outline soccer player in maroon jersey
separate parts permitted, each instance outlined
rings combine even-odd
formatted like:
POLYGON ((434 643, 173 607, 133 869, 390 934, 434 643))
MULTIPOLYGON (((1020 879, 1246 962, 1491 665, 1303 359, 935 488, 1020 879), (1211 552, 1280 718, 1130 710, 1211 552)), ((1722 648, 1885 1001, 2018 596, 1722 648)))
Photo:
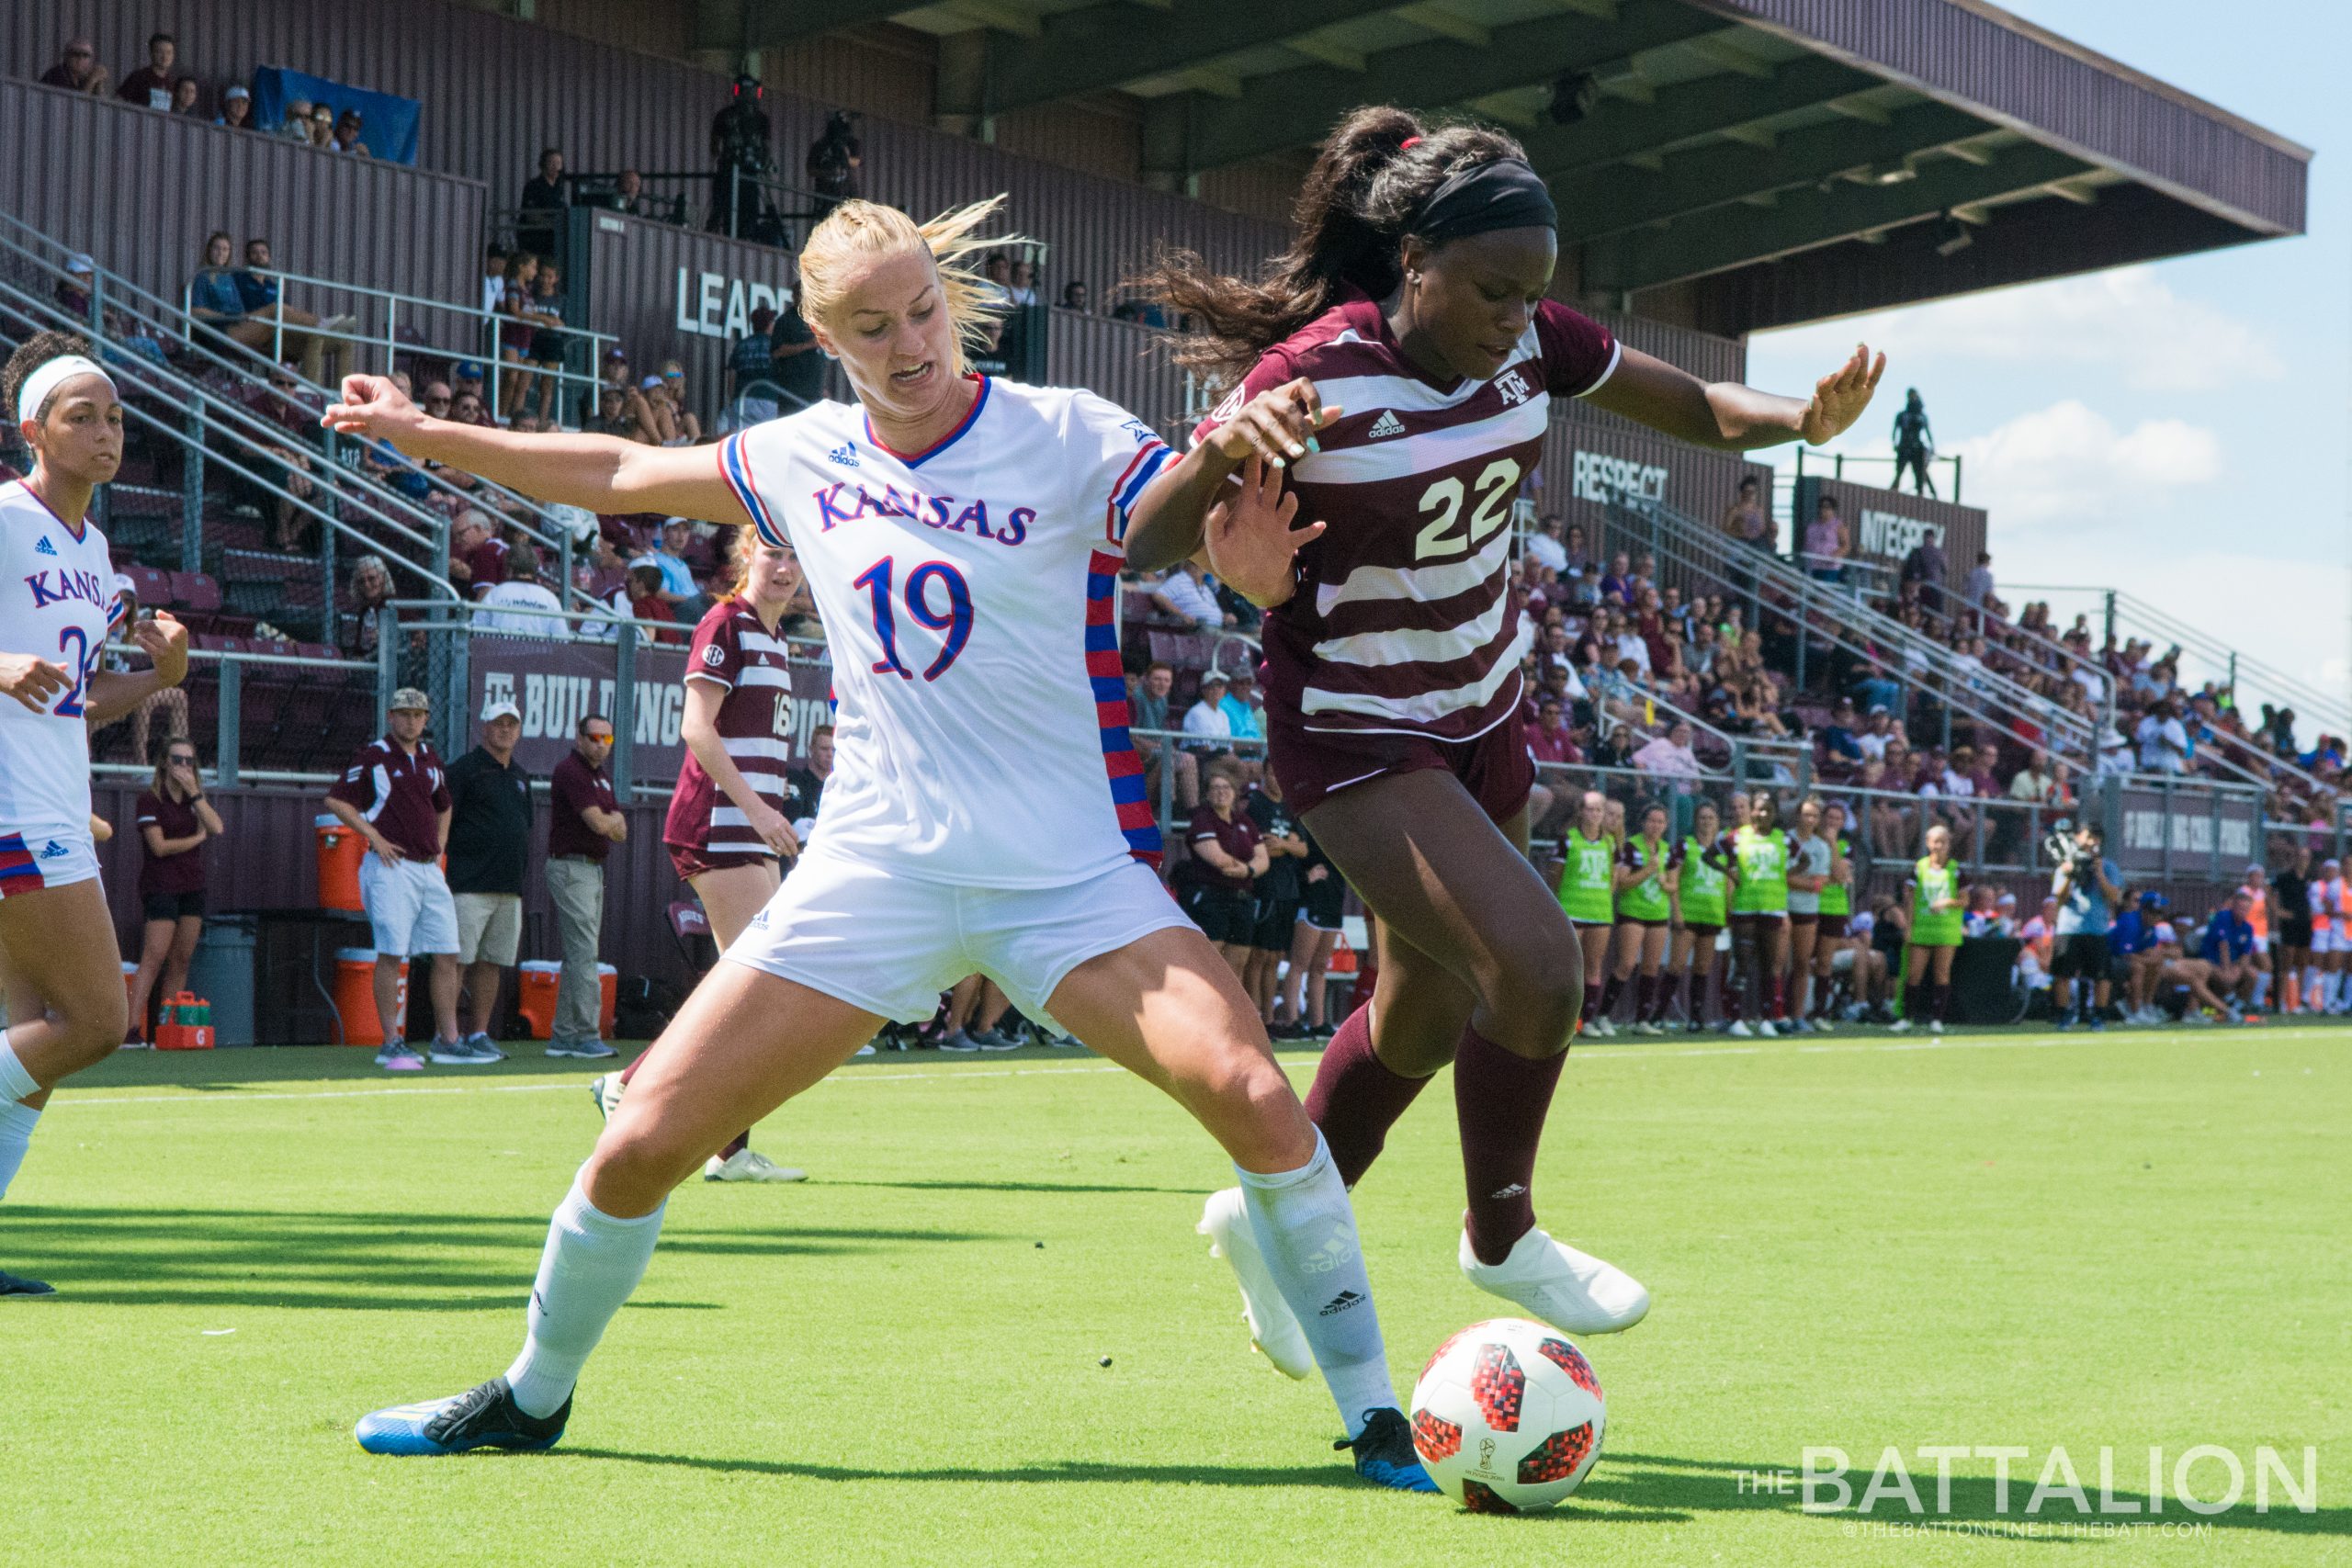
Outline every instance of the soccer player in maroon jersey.
POLYGON ((1265 688, 1272 763, 1295 808, 1380 921, 1379 984, 1327 1049, 1307 1104, 1349 1182, 1369 1168, 1393 1123, 1439 1068, 1452 1061, 1469 1202, 1459 1262, 1472 1281, 1566 1331, 1625 1329, 1647 1311, 1647 1292, 1619 1269, 1554 1241, 1536 1225, 1530 1193, 1539 1137, 1583 998, 1583 959, 1568 921, 1524 856, 1531 771, 1519 717, 1523 634, 1510 584, 1511 506, 1541 452, 1552 397, 1575 396, 1672 436, 1724 450, 1833 438, 1864 412, 1884 365, 1861 348, 1802 400, 1705 381, 1617 342, 1604 327, 1548 297, 1557 254, 1556 215, 1547 189, 1508 135, 1471 124, 1429 129, 1400 108, 1367 107, 1340 124, 1303 185, 1295 243, 1257 282, 1213 275, 1195 256, 1171 257, 1155 280, 1160 297, 1204 329, 1179 341, 1179 357, 1233 387, 1195 436, 1235 468, 1250 457, 1288 474, 1279 508, 1250 484, 1204 534, 1201 507, 1162 506, 1129 530, 1129 564, 1150 570, 1205 549, 1218 577, 1267 609, 1265 688))
MULTIPOLYGON (((801 570, 792 549, 741 533, 735 540, 732 585, 699 620, 688 649, 683 733, 689 750, 664 822, 664 842, 678 874, 701 902, 722 953, 772 897, 782 880, 779 857, 797 856, 799 844, 784 809, 790 686, 786 647, 776 629, 801 586, 801 570)), ((749 1147, 746 1130, 706 1162, 706 1180, 785 1183, 805 1179, 805 1170, 775 1164, 749 1147)), ((642 1055, 616 1077, 596 1078, 591 1089, 600 1111, 608 1114, 645 1058, 642 1055)))

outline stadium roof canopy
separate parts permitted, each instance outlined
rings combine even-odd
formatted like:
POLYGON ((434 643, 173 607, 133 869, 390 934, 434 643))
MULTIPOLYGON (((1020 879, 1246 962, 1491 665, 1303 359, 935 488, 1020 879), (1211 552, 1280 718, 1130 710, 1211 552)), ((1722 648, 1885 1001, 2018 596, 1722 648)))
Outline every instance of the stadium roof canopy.
POLYGON ((1115 91, 1141 99, 1147 171, 1180 187, 1202 172, 1311 147, 1348 107, 1373 101, 1484 116, 1513 130, 1554 185, 1563 214, 1563 279, 1583 297, 1728 333, 2302 231, 2308 149, 1978 0, 948 0, 910 9, 900 0, 699 0, 699 46, 761 50, 885 18, 939 36, 942 116, 979 128, 1009 109, 1115 91))

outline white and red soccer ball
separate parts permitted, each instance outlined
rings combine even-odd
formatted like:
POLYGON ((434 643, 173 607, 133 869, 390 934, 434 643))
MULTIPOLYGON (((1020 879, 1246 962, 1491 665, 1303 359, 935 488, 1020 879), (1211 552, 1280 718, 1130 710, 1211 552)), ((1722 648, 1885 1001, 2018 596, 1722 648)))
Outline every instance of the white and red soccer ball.
POLYGON ((1600 1451, 1605 1426, 1605 1399, 1597 1377, 1583 1354, 1559 1332, 1531 1320, 1505 1318, 1474 1324, 1445 1341, 1426 1364, 1412 1393, 1410 1416, 1415 1445, 1424 1466, 1442 1490, 1474 1512, 1512 1513, 1550 1507, 1575 1493, 1600 1451))

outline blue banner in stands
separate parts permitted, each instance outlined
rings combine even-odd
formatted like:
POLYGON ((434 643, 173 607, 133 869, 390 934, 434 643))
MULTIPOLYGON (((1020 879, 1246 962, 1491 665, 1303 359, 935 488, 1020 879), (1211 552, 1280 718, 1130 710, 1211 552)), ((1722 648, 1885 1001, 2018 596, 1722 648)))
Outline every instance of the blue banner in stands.
POLYGON ((287 104, 298 100, 331 107, 338 118, 346 110, 356 110, 361 117, 360 144, 375 159, 406 164, 417 162, 420 102, 368 90, 273 65, 255 70, 253 85, 254 120, 265 129, 276 130, 283 125, 287 104))

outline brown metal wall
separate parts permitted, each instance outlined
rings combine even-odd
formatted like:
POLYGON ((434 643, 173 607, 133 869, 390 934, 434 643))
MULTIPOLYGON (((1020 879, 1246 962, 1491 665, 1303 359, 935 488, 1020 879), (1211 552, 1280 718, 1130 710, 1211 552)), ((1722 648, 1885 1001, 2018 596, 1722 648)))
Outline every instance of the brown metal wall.
POLYGON ((0 209, 174 301, 200 262, 203 241, 214 229, 271 240, 275 260, 288 270, 351 279, 430 298, 466 299, 473 288, 485 197, 476 182, 334 154, 23 82, 0 81, 0 209))
POLYGON ((1712 9, 1766 23, 1916 83, 1928 91, 1951 95, 2125 166, 2215 197, 2291 233, 2303 231, 2307 161, 2235 123, 2177 99, 2157 84, 2131 81, 1973 7, 1948 0, 1881 0, 1860 6, 1849 0, 1702 0, 1712 9))
MULTIPOLYGON (((271 787, 214 790, 210 796, 227 829, 221 842, 207 850, 208 901, 212 911, 314 908, 317 900, 313 821, 323 810, 323 791, 271 787)), ((606 863, 605 919, 602 956, 626 975, 648 975, 680 982, 687 977, 666 923, 667 906, 684 895, 660 839, 665 802, 625 807, 630 835, 606 863)), ((139 938, 137 880, 144 854, 133 824, 135 799, 144 782, 106 780, 94 785, 93 809, 118 829, 111 842, 98 847, 102 877, 124 953, 136 958, 139 938)), ((543 854, 533 854, 526 873, 525 943, 521 958, 560 959, 552 907, 543 881, 543 854)), ((531 841, 543 847, 548 820, 545 798, 537 807, 531 841)))
POLYGON ((1688 446, 1577 404, 1570 404, 1565 414, 1554 418, 1546 433, 1539 489, 1534 491, 1544 513, 1556 512, 1585 528, 1587 539, 1597 555, 1642 547, 1637 540, 1614 540, 1608 535, 1606 493, 1615 488, 1637 490, 1649 478, 1656 498, 1679 512, 1702 520, 1716 520, 1736 498, 1739 479, 1757 468, 1739 455, 1688 446), (1586 495, 1577 495, 1577 455, 1587 455, 1586 495), (1594 458, 1612 466, 1595 470, 1594 458))
MULTIPOLYGON (((911 123, 927 123, 933 112, 937 43, 933 36, 887 23, 808 39, 786 48, 763 51, 760 66, 771 95, 788 95, 911 123)), ((797 179, 805 141, 779 153, 790 178, 797 179)))
POLYGON ((1163 335, 1131 322, 1055 309, 1051 314, 1046 370, 1047 380, 1055 385, 1088 388, 1153 425, 1173 442, 1184 428, 1184 376, 1160 349, 1163 335))

